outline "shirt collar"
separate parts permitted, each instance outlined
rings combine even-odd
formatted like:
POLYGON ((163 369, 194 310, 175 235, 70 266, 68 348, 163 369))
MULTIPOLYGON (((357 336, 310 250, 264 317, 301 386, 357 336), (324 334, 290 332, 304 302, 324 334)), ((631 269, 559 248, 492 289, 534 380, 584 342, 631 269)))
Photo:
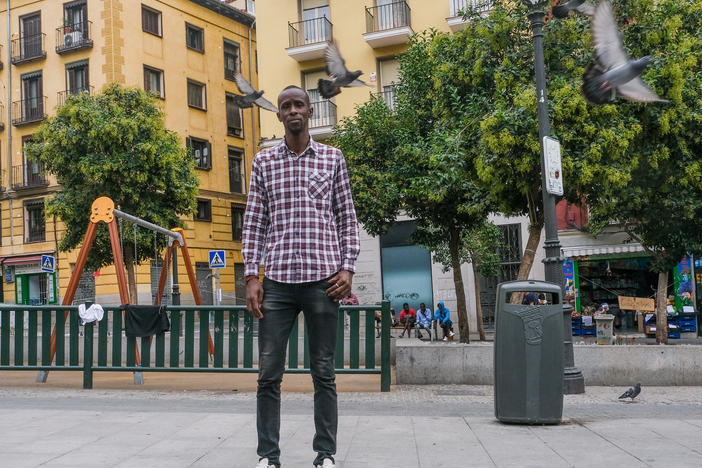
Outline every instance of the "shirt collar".
MULTIPOLYGON (((290 153, 294 154, 296 153, 287 146, 285 138, 283 137, 277 147, 277 151, 279 156, 284 156, 290 153)), ((306 154, 309 152, 314 155, 319 154, 319 144, 310 136, 308 144, 305 150, 302 154, 306 154)))

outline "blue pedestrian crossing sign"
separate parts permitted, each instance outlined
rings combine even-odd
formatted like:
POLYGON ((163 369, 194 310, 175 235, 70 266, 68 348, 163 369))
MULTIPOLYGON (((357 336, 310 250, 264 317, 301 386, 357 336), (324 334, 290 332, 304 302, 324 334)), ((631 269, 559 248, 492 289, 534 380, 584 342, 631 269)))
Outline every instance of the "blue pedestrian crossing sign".
POLYGON ((209 251, 209 266, 211 269, 220 268, 225 268, 226 264, 225 251, 223 250, 215 250, 213 251, 209 251))
POLYGON ((41 270, 45 272, 52 272, 52 274, 55 270, 55 256, 43 255, 41 257, 41 270))

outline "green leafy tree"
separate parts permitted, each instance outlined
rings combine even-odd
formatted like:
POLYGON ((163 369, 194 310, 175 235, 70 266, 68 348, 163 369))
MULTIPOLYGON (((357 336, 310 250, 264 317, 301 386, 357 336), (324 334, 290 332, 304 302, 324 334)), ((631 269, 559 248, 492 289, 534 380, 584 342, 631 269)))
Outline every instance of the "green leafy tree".
POLYGON ((448 253, 447 262, 452 268, 457 299, 457 313, 461 342, 469 342, 469 327, 461 267, 462 233, 483 225, 491 208, 486 191, 478 184, 473 159, 476 153, 471 148, 477 141, 475 132, 484 97, 478 94, 463 100, 463 90, 458 87, 454 76, 457 71, 445 57, 459 55, 462 45, 454 42, 454 36, 432 32, 412 38, 408 52, 401 57, 400 79, 395 90, 396 100, 392 110, 377 96, 359 107, 355 115, 343 120, 335 131, 335 144, 341 148, 347 158, 359 219, 369 233, 380 236, 402 213, 410 216, 435 233, 436 237, 423 243, 433 251, 444 245, 448 253))
MULTIPOLYGON (((552 132, 562 144, 566 197, 572 202, 586 201, 591 215, 590 231, 596 236, 611 221, 618 221, 635 241, 639 241, 653 257, 652 268, 659 273, 658 302, 658 342, 667 342, 665 304, 667 272, 687 252, 699 252, 701 244, 699 223, 702 200, 702 168, 699 160, 702 119, 699 108, 702 97, 702 35, 702 0, 658 1, 622 0, 613 5, 626 49, 633 58, 652 54, 654 61, 642 76, 669 104, 638 104, 619 99, 612 104, 594 107, 587 104, 580 92, 583 70, 594 59, 589 32, 589 18, 574 14, 566 20, 549 20, 545 26, 545 51, 552 132)), ((481 47, 475 49, 474 63, 482 63, 480 76, 494 79, 493 111, 481 122, 483 152, 478 164, 480 176, 489 186, 502 211, 508 214, 529 213, 534 237, 544 224, 539 198, 540 172, 535 93, 533 84, 528 23, 524 7, 500 1, 488 18, 479 19, 471 26, 481 47)), ((529 237, 526 254, 537 245, 529 237)))
MULTIPOLYGON (((198 189, 198 179, 194 171, 194 160, 187 152, 179 136, 164 127, 164 116, 156 98, 137 88, 125 88, 112 83, 99 95, 81 94, 69 97, 65 104, 57 108, 56 115, 43 122, 25 150, 28 158, 42 163, 47 171, 55 175, 62 189, 47 202, 47 215, 56 215, 64 224, 65 230, 58 249, 64 251, 75 249, 82 243, 88 225, 91 203, 102 195, 111 198, 120 210, 168 228, 183 227, 182 217, 192 213, 198 189)), ((131 224, 125 222, 123 239, 123 254, 128 276, 131 303, 137 303, 135 263, 153 258, 154 234, 143 229, 137 229, 136 249, 131 224)), ((96 269, 114 263, 107 229, 103 226, 98 231, 86 264, 87 268, 96 269)), ((159 235, 157 250, 163 248, 165 240, 159 235)))
MULTIPOLYGON (((490 277, 497 275, 500 265, 500 257, 498 252, 502 241, 502 235, 500 229, 491 222, 486 221, 481 225, 476 226, 460 233, 459 248, 459 256, 461 264, 470 263, 473 271, 476 305, 476 318, 479 337, 481 341, 486 340, 480 296, 480 286, 479 275, 490 277)), ((445 273, 451 268, 451 253, 445 236, 436 230, 421 224, 413 236, 413 240, 433 252, 434 261, 441 264, 445 273)))

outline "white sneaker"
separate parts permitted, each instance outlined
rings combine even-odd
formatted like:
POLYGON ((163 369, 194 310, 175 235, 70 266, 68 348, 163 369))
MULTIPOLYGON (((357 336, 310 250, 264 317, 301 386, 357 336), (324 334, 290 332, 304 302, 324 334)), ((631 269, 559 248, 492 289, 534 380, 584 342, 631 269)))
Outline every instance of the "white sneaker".
POLYGON ((320 465, 317 465, 317 468, 335 468, 336 466, 334 462, 330 459, 328 458, 326 458, 322 461, 324 462, 320 465))
POLYGON ((454 332, 450 332, 449 335, 451 337, 452 337, 456 334, 454 332))
POLYGON ((268 459, 266 458, 264 458, 260 460, 254 468, 277 468, 275 465, 271 464, 268 463, 268 459))
POLYGON ((448 341, 448 337, 444 337, 443 340, 444 341, 448 341))

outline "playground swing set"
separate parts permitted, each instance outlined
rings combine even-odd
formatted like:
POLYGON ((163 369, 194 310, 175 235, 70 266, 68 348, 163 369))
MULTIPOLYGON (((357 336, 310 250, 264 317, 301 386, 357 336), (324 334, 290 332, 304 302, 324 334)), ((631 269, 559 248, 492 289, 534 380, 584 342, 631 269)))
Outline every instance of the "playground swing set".
MULTIPOLYGON (((116 209, 113 200, 107 197, 99 197, 92 202, 90 220, 78 257, 62 302, 63 306, 72 305, 77 288, 98 229, 98 225, 101 221, 107 223, 117 280, 121 305, 129 305, 129 297, 120 234, 117 224, 117 219, 124 220, 152 231, 166 236, 168 240, 160 273, 157 292, 153 301, 153 306, 160 306, 167 280, 169 264, 173 261, 174 281, 177 281, 177 248, 180 247, 194 299, 195 305, 202 305, 201 297, 197 283, 194 269, 189 254, 184 231, 179 228, 170 230, 116 209)), ((56 351, 56 325, 52 331, 50 344, 51 350, 51 361, 53 361, 56 351)), ((214 344, 211 335, 208 330, 208 351, 210 356, 214 356, 214 344)), ((46 382, 49 371, 43 370, 38 373, 37 382, 46 382)), ((134 372, 134 384, 143 384, 143 372, 134 372)), ((135 358, 137 367, 141 362, 140 355, 137 342, 135 344, 135 358)), ((65 318, 69 312, 65 311, 65 318)))

